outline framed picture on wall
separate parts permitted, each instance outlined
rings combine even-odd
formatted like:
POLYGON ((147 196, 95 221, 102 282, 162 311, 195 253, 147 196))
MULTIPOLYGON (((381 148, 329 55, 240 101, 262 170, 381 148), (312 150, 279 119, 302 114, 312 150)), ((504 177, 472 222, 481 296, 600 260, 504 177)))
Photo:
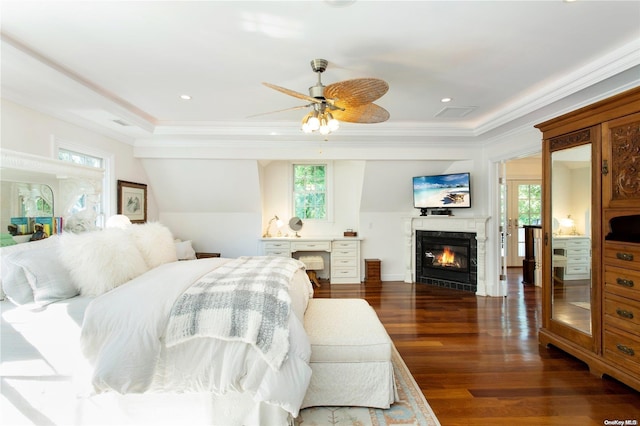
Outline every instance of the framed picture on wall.
POLYGON ((117 182, 118 199, 117 208, 117 213, 127 216, 130 219, 132 223, 145 223, 147 220, 147 185, 143 184, 119 180, 117 182))

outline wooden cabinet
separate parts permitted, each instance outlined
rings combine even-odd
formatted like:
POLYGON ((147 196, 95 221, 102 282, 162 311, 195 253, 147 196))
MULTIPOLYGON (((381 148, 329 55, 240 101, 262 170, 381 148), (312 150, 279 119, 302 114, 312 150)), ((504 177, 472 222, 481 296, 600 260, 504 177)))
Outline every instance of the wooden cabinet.
POLYGON ((592 373, 599 375, 607 374, 640 391, 640 88, 636 88, 538 125, 543 134, 543 305, 543 325, 539 332, 539 340, 542 345, 552 345, 568 352, 587 363, 592 373), (568 218, 572 218, 574 230, 562 226, 568 218), (622 231, 613 228, 624 222, 622 231))
POLYGON ((365 284, 381 284, 381 259, 365 259, 365 281, 364 279, 365 284))
POLYGON ((210 258, 216 258, 220 257, 220 253, 204 252, 196 252, 196 254, 195 254, 197 259, 210 258))
POLYGON ((640 376, 640 244, 632 244, 609 241, 605 241, 604 258, 605 267, 604 282, 604 349, 603 354, 605 359, 640 376))
POLYGON ((640 112, 603 123, 603 154, 602 163, 603 185, 603 208, 638 208, 640 201, 640 112))

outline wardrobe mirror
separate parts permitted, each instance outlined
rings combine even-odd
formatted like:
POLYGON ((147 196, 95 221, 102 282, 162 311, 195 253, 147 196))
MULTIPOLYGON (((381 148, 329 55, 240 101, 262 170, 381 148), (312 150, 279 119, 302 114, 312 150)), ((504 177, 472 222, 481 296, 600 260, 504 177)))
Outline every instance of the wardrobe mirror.
POLYGON ((552 257, 552 318, 587 334, 592 334, 591 307, 592 288, 591 273, 591 181, 591 144, 586 144, 551 152, 551 171, 552 257))

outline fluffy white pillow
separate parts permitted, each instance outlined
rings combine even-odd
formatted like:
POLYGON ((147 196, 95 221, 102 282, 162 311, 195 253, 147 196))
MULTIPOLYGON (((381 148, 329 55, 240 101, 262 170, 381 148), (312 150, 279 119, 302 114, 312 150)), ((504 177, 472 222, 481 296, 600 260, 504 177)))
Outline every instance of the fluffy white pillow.
POLYGON ((196 259, 196 254, 194 249, 193 249, 191 241, 182 241, 176 240, 175 245, 176 252, 178 260, 191 260, 196 259))
POLYGON ((116 228, 112 228, 103 230, 77 234, 67 233, 62 234, 60 240, 61 247, 60 254, 61 261, 70 272, 73 281, 82 295, 98 296, 144 273, 149 269, 141 253, 127 231, 116 228))
POLYGON ((126 228, 126 232, 128 232, 138 248, 146 263, 150 270, 165 263, 174 262, 178 260, 174 243, 173 235, 167 227, 157 222, 149 222, 142 224, 135 224, 126 228))

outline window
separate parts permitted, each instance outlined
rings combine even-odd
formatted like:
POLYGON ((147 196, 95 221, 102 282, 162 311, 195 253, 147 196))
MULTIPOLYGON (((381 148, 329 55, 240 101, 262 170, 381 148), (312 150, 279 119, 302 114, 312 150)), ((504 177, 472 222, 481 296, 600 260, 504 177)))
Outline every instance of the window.
POLYGON ((327 164, 293 164, 293 215, 303 219, 308 219, 327 220, 328 205, 327 194, 328 183, 327 164))
POLYGON ((90 167, 101 168, 103 167, 103 159, 98 157, 93 156, 76 152, 62 148, 59 148, 58 153, 58 159, 69 162, 90 167))
POLYGON ((86 210, 91 209, 96 218, 96 225, 103 228, 105 221, 105 212, 109 212, 109 196, 110 190, 111 163, 109 154, 89 149, 88 152, 79 152, 85 151, 84 147, 81 147, 54 139, 57 149, 57 155, 59 160, 65 161, 84 166, 104 169, 104 176, 100 195, 83 194, 76 199, 73 206, 67 208, 67 214, 73 215, 86 210))

